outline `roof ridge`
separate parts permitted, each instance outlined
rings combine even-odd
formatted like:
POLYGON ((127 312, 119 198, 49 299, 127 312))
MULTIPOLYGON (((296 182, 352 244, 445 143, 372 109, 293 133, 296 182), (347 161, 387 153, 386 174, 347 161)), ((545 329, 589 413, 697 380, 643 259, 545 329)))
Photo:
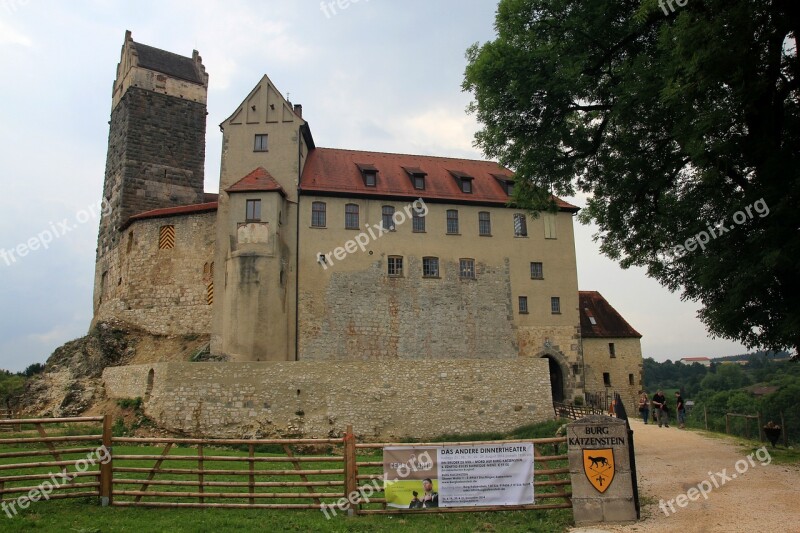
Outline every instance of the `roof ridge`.
POLYGON ((498 162, 493 160, 458 157, 443 156, 419 154, 415 154, 399 152, 384 152, 352 149, 346 148, 323 147, 319 146, 315 149, 332 150, 370 154, 399 156, 420 157, 436 159, 457 160, 467 161, 481 163, 493 163, 506 170, 513 172, 498 162))

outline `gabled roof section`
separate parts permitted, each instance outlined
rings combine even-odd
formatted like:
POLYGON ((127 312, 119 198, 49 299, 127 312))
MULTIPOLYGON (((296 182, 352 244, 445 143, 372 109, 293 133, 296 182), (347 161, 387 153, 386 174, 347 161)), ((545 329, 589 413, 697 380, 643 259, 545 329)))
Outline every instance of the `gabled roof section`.
POLYGON ((267 170, 262 167, 258 167, 226 190, 227 193, 240 192, 278 192, 285 197, 286 195, 285 191, 282 187, 267 170))
POLYGON ((120 229, 124 229, 137 220, 195 214, 199 213, 216 211, 218 207, 218 202, 214 201, 204 203, 156 209, 137 214, 129 218, 120 229))
MULTIPOLYGON (((198 70, 195 58, 186 57, 150 46, 141 43, 133 42, 133 47, 138 57, 138 66, 201 85, 205 82, 203 75, 198 70)), ((192 52, 196 58, 197 51, 192 52)))
POLYGON ((584 338, 639 338, 643 337, 634 329, 627 322, 607 301, 598 291, 579 291, 581 333, 584 338))
POLYGON ((264 75, 232 114, 219 125, 223 129, 228 125, 279 123, 295 123, 299 125, 304 139, 309 148, 313 148, 314 144, 307 123, 302 117, 301 106, 293 106, 281 93, 267 75, 264 75))
MULTIPOLYGON (((513 180, 513 173, 495 162, 430 156, 372 152, 326 148, 317 148, 310 151, 303 169, 300 186, 301 193, 337 196, 366 196, 404 199, 421 197, 427 200, 438 200, 443 202, 506 205, 510 199, 496 176, 505 176, 513 180), (367 163, 379 170, 380 176, 376 187, 366 187, 359 166, 367 163), (472 195, 464 196, 450 169, 455 169, 473 179, 472 195), (416 190, 408 177, 413 174, 426 174, 425 191, 416 190)), ((579 208, 556 198, 557 204, 562 211, 578 212, 579 208)))

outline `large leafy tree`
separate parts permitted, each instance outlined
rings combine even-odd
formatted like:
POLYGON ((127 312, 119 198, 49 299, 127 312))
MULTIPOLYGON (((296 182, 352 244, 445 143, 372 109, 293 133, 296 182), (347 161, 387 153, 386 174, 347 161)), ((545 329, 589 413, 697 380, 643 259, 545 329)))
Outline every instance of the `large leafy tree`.
POLYGON ((644 266, 649 275, 686 299, 702 302, 699 316, 713 335, 740 341, 749 347, 786 348, 800 346, 800 65, 794 39, 800 34, 800 3, 796 0, 687 0, 678 5, 676 0, 501 0, 496 18, 497 39, 470 47, 463 89, 473 93, 472 109, 482 126, 476 137, 476 146, 516 171, 515 201, 535 212, 550 208, 550 194, 569 195, 584 191, 589 198, 580 220, 597 223, 602 252, 625 267, 644 266))

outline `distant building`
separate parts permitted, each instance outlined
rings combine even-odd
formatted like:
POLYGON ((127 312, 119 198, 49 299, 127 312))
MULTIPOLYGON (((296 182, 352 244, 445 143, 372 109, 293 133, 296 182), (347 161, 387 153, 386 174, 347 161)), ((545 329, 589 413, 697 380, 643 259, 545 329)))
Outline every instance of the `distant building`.
POLYGON ((709 368, 711 364, 711 359, 707 357, 687 357, 680 359, 680 362, 684 364, 690 365, 694 363, 698 363, 709 368))

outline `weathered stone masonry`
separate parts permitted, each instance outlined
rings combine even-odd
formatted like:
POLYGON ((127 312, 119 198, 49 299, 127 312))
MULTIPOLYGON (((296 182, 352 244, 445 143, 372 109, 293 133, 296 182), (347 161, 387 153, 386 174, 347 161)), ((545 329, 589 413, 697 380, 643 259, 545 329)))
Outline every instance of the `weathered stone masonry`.
POLYGON ((448 433, 463 433, 479 431, 506 431, 520 426, 553 418, 547 361, 539 358, 506 360, 384 360, 380 362, 342 361, 328 364, 317 362, 189 363, 164 363, 107 368, 102 375, 109 398, 147 398, 144 412, 163 427, 193 435, 212 435, 222 437, 300 434, 315 437, 341 434, 352 423, 357 434, 373 438, 431 437, 448 433), (148 394, 148 374, 153 371, 152 386, 148 394))

